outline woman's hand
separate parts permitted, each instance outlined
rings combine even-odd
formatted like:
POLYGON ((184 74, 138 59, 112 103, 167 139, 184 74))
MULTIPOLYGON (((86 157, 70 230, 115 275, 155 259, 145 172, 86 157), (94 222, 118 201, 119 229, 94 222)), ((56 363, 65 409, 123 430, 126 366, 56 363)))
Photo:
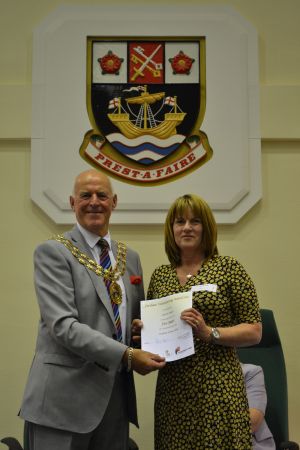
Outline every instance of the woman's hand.
MULTIPOLYGON (((262 327, 261 323, 241 323, 230 327, 217 327, 220 337, 217 342, 218 345, 236 347, 251 346, 259 343, 262 335, 262 327)), ((193 329, 195 336, 205 342, 212 342, 211 333, 212 329, 211 326, 206 325, 202 315, 198 311, 193 308, 185 309, 181 314, 181 319, 187 322, 193 329)))
POLYGON ((211 339, 211 327, 207 326, 205 322, 201 313, 195 309, 194 308, 190 308, 183 311, 182 311, 181 315, 181 319, 183 320, 190 325, 193 329, 195 336, 205 342, 209 342, 211 339))

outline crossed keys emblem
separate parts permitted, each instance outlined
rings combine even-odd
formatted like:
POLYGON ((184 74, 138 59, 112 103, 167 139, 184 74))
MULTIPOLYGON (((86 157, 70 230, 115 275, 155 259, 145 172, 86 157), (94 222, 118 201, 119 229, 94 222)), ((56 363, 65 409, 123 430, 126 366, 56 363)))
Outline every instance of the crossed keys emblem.
POLYGON ((162 63, 158 63, 154 61, 154 57, 161 47, 161 44, 159 44, 148 57, 145 53, 145 49, 140 46, 134 47, 133 49, 136 53, 131 53, 131 61, 135 64, 142 64, 138 67, 133 67, 134 73, 131 78, 131 81, 135 81, 138 76, 144 77, 144 70, 146 69, 151 72, 152 76, 157 78, 161 76, 161 71, 163 67, 162 63))

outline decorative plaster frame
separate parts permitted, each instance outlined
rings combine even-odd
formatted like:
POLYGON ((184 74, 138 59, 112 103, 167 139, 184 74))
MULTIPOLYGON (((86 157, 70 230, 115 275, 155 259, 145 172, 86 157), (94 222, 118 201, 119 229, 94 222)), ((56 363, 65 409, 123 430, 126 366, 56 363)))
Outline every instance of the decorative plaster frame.
POLYGON ((34 31, 33 64, 32 163, 31 198, 58 224, 69 224, 74 222, 74 216, 68 203, 75 175, 91 167, 79 157, 79 149, 84 135, 91 127, 86 109, 86 36, 91 35, 123 36, 132 34, 133 29, 136 36, 189 36, 206 35, 207 96, 205 117, 201 128, 207 135, 214 152, 212 159, 197 170, 178 180, 159 186, 146 187, 134 186, 118 181, 112 182, 119 198, 118 206, 112 217, 112 223, 163 223, 170 203, 178 196, 188 192, 194 192, 204 197, 212 208, 218 223, 235 223, 261 198, 261 186, 258 63, 257 34, 253 26, 230 7, 217 6, 213 7, 195 6, 183 7, 173 5, 171 11, 166 4, 158 10, 149 6, 130 6, 120 5, 116 16, 115 8, 107 6, 62 6, 53 11, 34 31))

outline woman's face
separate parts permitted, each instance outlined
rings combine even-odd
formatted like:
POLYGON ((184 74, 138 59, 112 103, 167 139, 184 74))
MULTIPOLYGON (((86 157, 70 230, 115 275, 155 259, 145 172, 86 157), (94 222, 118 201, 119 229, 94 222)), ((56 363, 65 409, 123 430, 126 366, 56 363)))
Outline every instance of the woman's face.
POLYGON ((174 238, 177 245, 181 251, 201 251, 202 247, 201 245, 203 232, 203 228, 202 223, 200 217, 196 217, 189 208, 182 217, 176 216, 173 224, 173 228, 174 238))

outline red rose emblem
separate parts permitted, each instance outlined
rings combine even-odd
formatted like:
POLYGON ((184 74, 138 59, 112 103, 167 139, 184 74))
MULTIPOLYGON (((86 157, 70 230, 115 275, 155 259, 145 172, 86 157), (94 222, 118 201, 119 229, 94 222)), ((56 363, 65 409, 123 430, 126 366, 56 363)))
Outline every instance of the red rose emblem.
POLYGON ((133 275, 131 276, 130 277, 131 284, 140 284, 142 280, 142 277, 140 276, 133 275))
POLYGON ((114 74, 118 75, 123 61, 123 58, 121 58, 116 55, 110 50, 106 55, 100 58, 98 58, 98 61, 100 65, 102 70, 102 74, 114 74))
POLYGON ((194 58, 191 58, 182 51, 180 51, 175 57, 168 59, 171 64, 173 71, 174 74, 185 74, 189 75, 191 69, 194 62, 194 58))

